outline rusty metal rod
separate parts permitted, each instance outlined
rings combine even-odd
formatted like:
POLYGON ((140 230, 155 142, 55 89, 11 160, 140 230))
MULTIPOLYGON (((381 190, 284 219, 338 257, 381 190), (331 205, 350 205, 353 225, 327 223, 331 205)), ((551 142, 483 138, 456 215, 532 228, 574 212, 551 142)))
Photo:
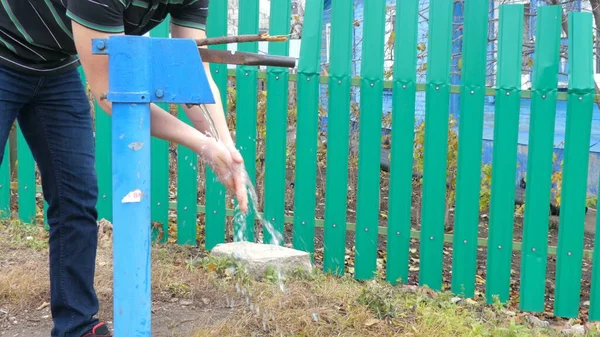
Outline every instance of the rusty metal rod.
POLYGON ((243 52, 234 52, 226 50, 218 50, 199 48, 200 55, 203 62, 226 64, 262 66, 270 66, 290 68, 294 68, 296 65, 296 59, 292 57, 277 56, 243 52))
POLYGON ((219 37, 201 39, 197 39, 196 43, 199 47, 203 46, 234 43, 259 42, 265 41, 270 42, 287 42, 287 37, 282 35, 276 36, 271 36, 268 34, 253 34, 251 35, 223 36, 219 37))

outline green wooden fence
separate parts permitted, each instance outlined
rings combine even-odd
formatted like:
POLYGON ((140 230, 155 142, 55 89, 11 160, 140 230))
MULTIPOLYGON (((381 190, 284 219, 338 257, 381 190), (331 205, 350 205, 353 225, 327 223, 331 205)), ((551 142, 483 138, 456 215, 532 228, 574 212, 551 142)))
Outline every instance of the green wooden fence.
MULTIPOLYGON (((450 73, 453 0, 430 0, 429 12, 428 67, 426 83, 416 83, 418 0, 398 1, 395 46, 393 81, 384 81, 383 67, 386 0, 371 0, 365 10, 362 65, 360 79, 351 78, 353 14, 352 1, 333 0, 331 30, 331 64, 328 77, 322 76, 320 67, 323 5, 321 0, 307 0, 299 65, 296 74, 272 66, 264 73, 253 67, 240 66, 230 72, 225 65, 211 65, 211 72, 220 90, 221 99, 226 105, 228 80, 234 80, 237 89, 236 138, 246 163, 256 163, 257 105, 257 78, 267 81, 265 198, 264 215, 281 232, 286 224, 293 224, 293 247, 313 253, 315 249, 315 227, 323 227, 324 245, 323 269, 341 276, 345 270, 346 231, 356 232, 355 278, 368 279, 375 277, 379 236, 387 236, 386 278, 390 283, 407 282, 411 273, 418 274, 419 284, 442 290, 444 268, 452 268, 451 290, 471 298, 475 292, 478 247, 487 247, 485 294, 489 303, 496 294, 503 303, 510 299, 512 251, 521 250, 520 294, 518 300, 523 311, 543 311, 546 303, 547 254, 556 255, 554 314, 565 317, 576 317, 580 310, 582 257, 600 259, 600 251, 583 251, 584 209, 592 112, 595 96, 592 62, 592 13, 569 13, 568 22, 570 37, 568 48, 570 74, 567 94, 557 92, 562 15, 559 6, 543 6, 538 9, 532 91, 521 90, 521 63, 524 5, 501 5, 499 21, 498 81, 495 88, 485 87, 488 10, 488 3, 480 0, 465 0, 464 39, 461 86, 450 86, 450 73), (558 247, 548 247, 548 219, 551 184, 554 120, 557 100, 568 100, 568 109, 558 247), (513 242, 515 175, 520 98, 532 98, 532 103, 523 242, 513 242), (484 96, 496 97, 495 130, 489 232, 488 238, 478 237, 484 96), (414 134, 415 94, 421 90, 426 94, 426 120, 423 183, 422 222, 420 232, 411 228, 412 164, 414 134), (451 92, 461 94, 455 224, 454 235, 445 234, 446 183, 449 101, 451 92), (384 87, 393 89, 391 164, 388 225, 378 226, 381 196, 379 159, 381 142, 382 96, 384 87), (361 106, 356 224, 347 222, 347 209, 350 90, 359 86, 361 106), (324 220, 315 219, 319 85, 328 85, 328 139, 324 220), (285 214, 288 86, 292 80, 297 84, 297 126, 294 216, 285 214), (408 271, 410 239, 420 239, 420 268, 418 273, 408 271), (452 266, 444 265, 444 243, 453 245, 452 266)), ((177 176, 169 178, 168 143, 155 139, 152 144, 152 219, 155 224, 152 238, 163 243, 169 239, 169 212, 176 211, 177 244, 197 244, 197 214, 205 213, 205 249, 225 241, 226 218, 234 216, 236 211, 226 207, 225 192, 208 168, 206 175, 206 205, 197 205, 197 155, 186 148, 178 147, 177 176), (177 201, 169 199, 169 179, 177 179, 177 201)), ((10 179, 8 148, 0 173, 0 210, 5 218, 11 215, 11 186, 18 197, 18 218, 29 223, 36 217, 35 163, 19 131, 17 140, 19 182, 10 179)), ((98 206, 100 217, 111 221, 111 196, 110 118, 96 106, 97 167, 100 190, 98 206)), ((287 34, 290 29, 290 0, 271 0, 270 34, 287 34)), ((258 33, 259 0, 240 1, 239 34, 258 33)), ((211 1, 208 36, 227 35, 227 1, 211 1)), ((593 264, 590 319, 600 319, 600 267, 593 264)), ((270 43, 269 54, 288 55, 288 43, 270 43)), ((156 37, 169 36, 166 21, 150 33, 156 37)), ((245 240, 257 239, 253 226, 245 227, 245 240)), ((257 52, 257 43, 241 45, 239 50, 257 52)), ((246 167, 252 180, 256 182, 256 166, 246 167)), ((248 216, 249 224, 257 214, 248 216)))

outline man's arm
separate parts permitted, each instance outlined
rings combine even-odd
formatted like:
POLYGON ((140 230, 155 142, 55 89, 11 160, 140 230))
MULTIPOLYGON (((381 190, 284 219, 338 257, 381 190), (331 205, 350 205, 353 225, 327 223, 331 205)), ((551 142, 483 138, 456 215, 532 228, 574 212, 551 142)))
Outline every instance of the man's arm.
MULTIPOLYGON (((94 55, 92 52, 92 39, 97 38, 107 38, 114 34, 101 32, 87 28, 74 21, 72 23, 73 35, 80 60, 93 94, 103 110, 108 114, 112 114, 112 104, 106 100, 100 98, 101 95, 108 92, 108 58, 104 55, 94 55)), ((212 140, 197 130, 183 122, 156 105, 151 103, 151 132, 153 136, 180 144, 189 148, 202 155, 206 152, 207 146, 212 140)))
MULTIPOLYGON (((215 100, 214 104, 205 104, 211 118, 214 122, 218 137, 228 146, 234 147, 234 144, 226 120, 224 112, 224 107, 219 89, 216 85, 212 77, 210 70, 210 64, 207 62, 203 62, 204 69, 215 100)), ((173 23, 171 25, 172 38, 202 39, 206 38, 206 34, 204 30, 195 28, 186 27, 173 23)), ((197 105, 191 108, 183 107, 190 120, 196 128, 204 132, 208 132, 207 122, 202 112, 197 105)), ((205 46, 201 48, 207 48, 205 46)))
MULTIPOLYGON (((154 104, 151 104, 151 134, 156 137, 188 147, 205 159, 226 187, 235 191, 243 209, 247 209, 247 198, 243 184, 237 173, 238 159, 225 144, 216 142, 214 138, 205 135, 154 104)), ((107 38, 114 34, 90 29, 72 20, 72 26, 75 43, 80 60, 93 94, 103 110, 108 114, 112 114, 112 106, 110 102, 100 99, 101 94, 108 92, 108 58, 104 55, 93 55, 92 50, 92 39, 99 38, 107 38)))

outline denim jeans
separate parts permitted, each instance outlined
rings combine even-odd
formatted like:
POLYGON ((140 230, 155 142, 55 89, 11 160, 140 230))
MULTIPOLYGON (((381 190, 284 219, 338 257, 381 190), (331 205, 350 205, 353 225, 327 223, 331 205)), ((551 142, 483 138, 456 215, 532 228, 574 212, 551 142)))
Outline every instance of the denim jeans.
POLYGON ((0 164, 11 126, 17 120, 40 171, 44 198, 48 202, 49 249, 51 308, 54 325, 51 336, 80 337, 98 322, 94 317, 98 310, 98 302, 94 287, 95 264, 97 245, 97 181, 95 169, 95 150, 90 105, 77 70, 54 76, 29 76, 0 65, 0 164))

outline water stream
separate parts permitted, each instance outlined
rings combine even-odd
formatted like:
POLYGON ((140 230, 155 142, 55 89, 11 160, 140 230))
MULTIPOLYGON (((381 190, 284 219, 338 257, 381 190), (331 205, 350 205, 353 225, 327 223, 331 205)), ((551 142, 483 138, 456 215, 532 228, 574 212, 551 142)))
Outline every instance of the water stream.
MULTIPOLYGON (((258 209, 258 197, 254 186, 247 173, 246 168, 240 165, 239 170, 243 177, 246 190, 247 188, 249 205, 262 227, 269 233, 271 240, 267 243, 281 246, 285 243, 283 234, 276 230, 272 224, 262 216, 258 209)), ((236 283, 236 292, 244 298, 245 304, 262 322, 263 329, 267 331, 269 318, 275 317, 273 315, 260 310, 258 305, 252 301, 252 295, 250 291, 242 285, 236 283)), ((234 241, 243 241, 247 226, 254 226, 254 223, 247 224, 247 213, 239 211, 239 205, 236 205, 235 213, 233 221, 234 225, 237 229, 234 234, 234 241)), ((200 105, 200 110, 204 116, 209 127, 210 136, 220 141, 215 124, 208 111, 204 105, 200 105)), ((277 276, 277 285, 282 292, 286 292, 285 291, 281 269, 274 265, 277 276)), ((234 307, 235 301, 233 298, 226 298, 227 303, 230 307, 234 307)), ((275 324, 275 331, 279 331, 279 327, 275 324)), ((239 253, 235 251, 235 256, 239 253)))

